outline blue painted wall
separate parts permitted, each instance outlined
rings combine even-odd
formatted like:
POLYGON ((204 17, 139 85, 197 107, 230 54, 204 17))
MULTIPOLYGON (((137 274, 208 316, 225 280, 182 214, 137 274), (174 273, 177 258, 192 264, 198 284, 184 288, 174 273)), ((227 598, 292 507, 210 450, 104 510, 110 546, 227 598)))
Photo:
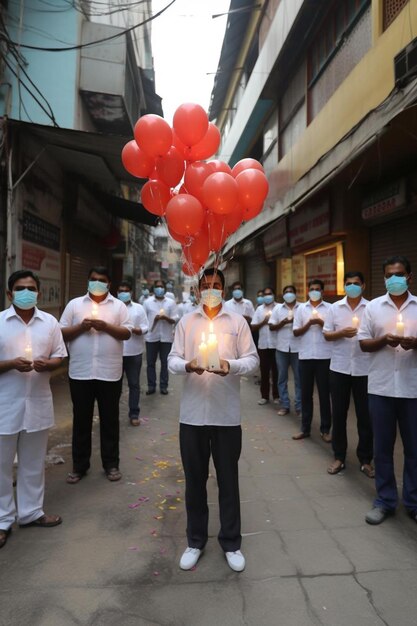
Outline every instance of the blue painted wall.
MULTIPOLYGON (((79 44, 81 21, 82 17, 69 0, 17 0, 9 3, 7 18, 8 31, 12 41, 39 47, 60 48, 79 44)), ((24 68, 30 78, 49 103, 59 126, 73 129, 75 119, 78 96, 78 77, 79 51, 47 52, 20 48, 24 61, 24 68)), ((0 114, 8 113, 11 118, 40 124, 53 125, 52 121, 21 83, 19 88, 17 79, 6 65, 4 80, 12 84, 11 95, 11 106, 7 112, 7 85, 3 86, 0 92, 0 114)), ((47 110, 48 106, 20 69, 21 81, 29 87, 47 110)), ((18 69, 16 60, 10 51, 6 59, 18 73, 18 69)))

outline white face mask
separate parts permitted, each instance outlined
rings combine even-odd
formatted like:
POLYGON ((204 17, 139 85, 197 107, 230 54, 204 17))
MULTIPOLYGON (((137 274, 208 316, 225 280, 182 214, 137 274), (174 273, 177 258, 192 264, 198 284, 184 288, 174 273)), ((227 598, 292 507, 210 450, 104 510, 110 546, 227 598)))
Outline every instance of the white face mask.
POLYGON ((221 304, 222 300, 222 290, 214 289, 206 289, 201 292, 201 296, 200 300, 202 304, 211 309, 215 308, 221 304))

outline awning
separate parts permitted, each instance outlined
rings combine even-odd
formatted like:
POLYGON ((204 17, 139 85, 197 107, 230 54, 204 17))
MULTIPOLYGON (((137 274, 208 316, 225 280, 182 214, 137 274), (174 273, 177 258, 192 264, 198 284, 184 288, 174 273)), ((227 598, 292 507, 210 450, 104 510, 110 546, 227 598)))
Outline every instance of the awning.
POLYGON ((140 204, 126 200, 120 197, 121 184, 126 184, 131 187, 141 188, 145 181, 132 176, 125 170, 121 161, 121 152, 124 146, 132 137, 74 130, 41 125, 8 119, 7 122, 11 131, 20 133, 23 137, 31 135, 46 149, 65 172, 77 177, 94 195, 102 195, 106 209, 114 215, 131 221, 155 226, 159 219, 149 212, 140 204))

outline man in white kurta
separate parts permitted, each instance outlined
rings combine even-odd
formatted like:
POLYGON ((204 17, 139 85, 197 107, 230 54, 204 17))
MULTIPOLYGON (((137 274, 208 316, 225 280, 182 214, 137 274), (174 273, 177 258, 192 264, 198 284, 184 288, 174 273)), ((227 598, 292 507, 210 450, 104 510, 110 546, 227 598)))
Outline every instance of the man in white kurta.
POLYGON ((0 313, 0 548, 5 545, 16 517, 20 526, 55 526, 63 520, 58 516, 44 514, 43 507, 45 482, 44 477, 44 465, 49 429, 54 423, 52 396, 49 379, 51 371, 60 365, 66 351, 59 325, 53 316, 38 309, 36 305, 39 288, 39 280, 31 271, 21 270, 11 275, 8 282, 8 296, 12 303, 8 309, 0 313), (16 507, 13 494, 13 459, 18 453, 17 485, 16 489, 17 503, 16 507))
POLYGON ((180 411, 180 447, 186 482, 187 537, 188 546, 180 561, 180 568, 190 570, 197 562, 208 539, 208 512, 206 487, 210 455, 215 465, 219 490, 220 522, 221 526, 218 539, 230 567, 235 571, 242 571, 245 566, 245 560, 241 552, 240 508, 238 474, 238 462, 241 450, 241 421, 239 387, 240 383, 239 376, 251 374, 259 366, 259 360, 248 324, 242 316, 226 310, 222 303, 224 288, 224 276, 219 270, 206 270, 200 280, 201 304, 195 312, 185 315, 177 325, 173 346, 168 359, 170 372, 185 376, 180 411), (204 332, 209 345, 210 324, 218 343, 219 365, 215 371, 207 371, 202 361, 197 359, 204 332))

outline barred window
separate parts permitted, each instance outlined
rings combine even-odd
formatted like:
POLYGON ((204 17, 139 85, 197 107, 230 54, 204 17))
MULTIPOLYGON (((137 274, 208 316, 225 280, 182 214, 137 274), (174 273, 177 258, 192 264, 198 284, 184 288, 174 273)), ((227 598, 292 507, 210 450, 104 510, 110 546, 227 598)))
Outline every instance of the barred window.
POLYGON ((395 19, 404 7, 410 0, 384 0, 383 9, 383 26, 384 32, 395 19))

